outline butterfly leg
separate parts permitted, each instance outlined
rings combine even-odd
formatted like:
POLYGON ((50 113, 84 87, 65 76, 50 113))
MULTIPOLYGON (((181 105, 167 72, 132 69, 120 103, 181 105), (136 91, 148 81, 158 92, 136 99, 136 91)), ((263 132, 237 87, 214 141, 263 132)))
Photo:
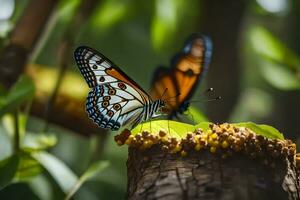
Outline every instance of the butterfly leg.
POLYGON ((144 123, 141 124, 140 133, 142 132, 143 124, 144 123))

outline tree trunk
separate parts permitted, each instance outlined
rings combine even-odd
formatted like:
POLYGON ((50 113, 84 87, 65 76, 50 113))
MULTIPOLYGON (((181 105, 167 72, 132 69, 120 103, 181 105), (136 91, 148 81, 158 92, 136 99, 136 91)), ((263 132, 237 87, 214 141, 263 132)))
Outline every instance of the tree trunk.
POLYGON ((212 87, 215 89, 217 96, 222 96, 222 103, 206 104, 208 116, 212 121, 219 123, 225 122, 236 104, 240 91, 240 71, 241 67, 238 59, 240 50, 239 43, 240 29, 242 28, 243 18, 247 5, 249 1, 245 0, 241 0, 237 1, 233 0, 227 0, 223 1, 215 0, 204 0, 201 18, 202 23, 201 26, 200 31, 212 38, 213 44, 213 54, 211 64, 208 73, 207 72, 208 87, 212 87))
POLYGON ((210 154, 207 151, 190 153, 185 157, 175 154, 164 153, 158 148, 155 147, 142 151, 133 147, 129 147, 129 157, 127 162, 128 172, 128 199, 145 199, 203 199, 207 200, 214 199, 239 199, 281 199, 288 199, 288 194, 283 190, 282 185, 286 172, 285 162, 277 163, 275 167, 265 166, 255 160, 251 159, 247 156, 237 154, 227 159, 223 159, 219 156, 210 154))

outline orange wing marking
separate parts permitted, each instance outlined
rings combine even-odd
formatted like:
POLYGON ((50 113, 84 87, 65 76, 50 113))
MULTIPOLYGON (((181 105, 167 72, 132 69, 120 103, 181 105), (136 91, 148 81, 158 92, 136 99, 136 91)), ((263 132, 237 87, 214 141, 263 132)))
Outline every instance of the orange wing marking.
POLYGON ((148 103, 148 100, 146 100, 150 98, 145 93, 145 92, 139 88, 136 84, 132 83, 129 79, 117 70, 111 67, 111 68, 106 69, 105 72, 109 75, 129 85, 136 89, 143 99, 143 101, 145 104, 148 103))

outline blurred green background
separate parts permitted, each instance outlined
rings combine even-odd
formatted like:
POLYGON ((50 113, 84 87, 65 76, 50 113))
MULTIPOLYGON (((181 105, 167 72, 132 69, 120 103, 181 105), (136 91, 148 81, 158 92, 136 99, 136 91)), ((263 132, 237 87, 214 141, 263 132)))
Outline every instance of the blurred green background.
MULTIPOLYGON (((0 199, 62 199, 74 192, 73 199, 124 199, 126 192, 126 170, 127 148, 117 146, 113 139, 115 133, 105 133, 101 130, 93 132, 89 137, 75 133, 73 129, 59 124, 51 123, 45 132, 45 120, 40 117, 32 116, 27 108, 35 107, 34 94, 41 90, 52 91, 61 69, 61 59, 67 60, 68 66, 64 84, 59 90, 73 97, 83 100, 88 91, 84 81, 73 61, 72 52, 60 54, 63 42, 75 49, 78 45, 86 45, 97 49, 109 58, 146 90, 149 91, 153 71, 160 65, 169 66, 171 57, 180 50, 185 40, 191 33, 198 32, 211 36, 214 45, 212 63, 204 80, 194 96, 195 100, 203 99, 202 103, 196 103, 192 105, 202 111, 209 120, 215 122, 235 122, 250 121, 269 124, 283 132, 285 137, 298 140, 300 131, 299 124, 300 102, 300 42, 299 38, 300 24, 300 2, 296 0, 219 1, 215 0, 158 0, 154 1, 122 0, 96 0, 81 23, 77 23, 73 20, 84 4, 92 1, 68 0, 59 0, 44 31, 30 56, 27 66, 38 66, 39 70, 46 70, 45 76, 37 75, 34 82, 26 76, 22 76, 16 85, 9 91, 1 90, 0 107, 1 120, 0 135, 0 199), (209 87, 214 87, 216 95, 223 97, 221 101, 205 102, 209 97, 203 97, 203 91, 209 87), (17 126, 22 143, 20 152, 14 154, 14 141, 17 126), (22 107, 21 111, 15 111, 18 106, 22 107)), ((3 49, 9 42, 10 34, 22 16, 24 10, 30 1, 0 0, 0 48, 3 49)), ((61 115, 59 110, 52 115, 61 115)))

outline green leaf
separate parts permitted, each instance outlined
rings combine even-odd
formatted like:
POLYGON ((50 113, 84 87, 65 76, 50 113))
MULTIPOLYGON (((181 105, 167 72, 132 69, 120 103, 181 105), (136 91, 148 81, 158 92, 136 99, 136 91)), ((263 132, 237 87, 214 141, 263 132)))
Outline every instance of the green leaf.
POLYGON ((40 175, 33 178, 28 181, 28 184, 30 188, 37 197, 42 200, 53 200, 55 195, 53 192, 53 186, 45 174, 40 174, 40 175))
POLYGON ((58 16, 58 18, 66 23, 71 23, 68 21, 74 17, 74 15, 75 11, 76 13, 78 6, 79 8, 80 0, 62 0, 58 2, 56 13, 58 16))
POLYGON ((300 89, 300 77, 297 76, 293 71, 286 68, 283 64, 270 60, 265 60, 261 61, 261 66, 264 66, 260 68, 263 76, 271 85, 279 89, 284 90, 291 90, 300 89))
POLYGON ((66 196, 65 200, 67 200, 71 199, 71 198, 81 186, 83 183, 97 175, 100 172, 104 169, 109 166, 109 162, 107 161, 98 161, 90 166, 85 173, 81 176, 77 182, 66 196))
POLYGON ((33 98, 35 89, 33 81, 28 77, 26 76, 21 76, 17 83, 13 86, 5 97, 0 100, 0 116, 1 116, 6 113, 14 110, 23 103, 28 100, 33 98))
POLYGON ((19 156, 17 155, 13 155, 1 161, 0 162, 0 190, 4 187, 11 183, 18 169, 19 161, 19 156))
POLYGON ((250 39, 253 47, 256 52, 257 53, 265 58, 274 60, 280 63, 286 64, 285 65, 285 67, 296 70, 300 71, 300 58, 291 50, 274 36, 273 36, 271 32, 264 28, 259 26, 255 26, 250 32, 250 39))
POLYGON ((64 163, 54 156, 44 151, 42 151, 38 152, 32 153, 32 155, 49 173, 57 183, 63 191, 67 194, 73 187, 78 181, 78 178, 70 168, 64 164, 64 163))
POLYGON ((173 0, 156 0, 155 3, 155 15, 154 15, 151 27, 151 35, 152 41, 154 48, 158 50, 163 47, 165 41, 171 41, 170 38, 174 35, 176 28, 177 21, 176 10, 176 2, 173 0))
MULTIPOLYGON (((6 130, 9 136, 13 137, 15 133, 15 118, 13 114, 5 114, 2 118, 2 122, 3 126, 6 130)), ((18 121, 19 129, 20 141, 23 141, 25 134, 26 130, 26 126, 28 115, 20 112, 18 112, 18 121)))
POLYGON ((93 25, 100 28, 104 30, 108 30, 109 29, 114 25, 121 21, 125 16, 128 9, 127 6, 126 2, 120 1, 104 1, 99 7, 98 12, 94 12, 97 14, 92 18, 93 25))
POLYGON ((16 173, 14 179, 15 182, 25 181, 36 176, 40 174, 43 170, 42 166, 33 158, 32 158, 30 154, 25 152, 21 152, 20 156, 20 160, 17 172, 16 173))
POLYGON ((262 124, 263 125, 259 125, 252 122, 240 122, 242 123, 238 123, 232 124, 239 127, 244 127, 248 128, 257 134, 272 139, 279 139, 283 140, 284 138, 283 134, 278 131, 278 130, 271 126, 262 124))
MULTIPOLYGON (((184 123, 168 120, 157 120, 155 121, 154 121, 143 123, 131 130, 131 134, 135 135, 141 132, 146 130, 152 133, 154 133, 158 134, 160 130, 163 130, 169 134, 169 137, 174 137, 178 139, 180 139, 185 138, 188 132, 192 132, 199 128, 203 129, 203 131, 205 131, 209 130, 209 126, 212 122, 202 122, 194 126, 190 124, 184 123)), ((273 139, 277 138, 278 139, 284 139, 284 136, 276 129, 268 125, 259 125, 252 122, 244 122, 240 123, 234 123, 233 125, 240 127, 244 127, 248 128, 257 134, 261 135, 268 138, 273 139)))
POLYGON ((57 137, 53 134, 43 134, 27 133, 25 136, 22 146, 22 149, 25 151, 30 152, 44 150, 54 146, 57 142, 57 137))
POLYGON ((1 125, 0 127, 0 150, 1 148, 0 153, 1 151, 0 156, 0 161, 12 155, 13 153, 13 149, 12 145, 13 145, 11 141, 11 138, 4 128, 1 125))
POLYGON ((152 133, 156 133, 158 134, 160 130, 163 130, 170 135, 170 137, 180 138, 184 138, 186 136, 187 132, 192 132, 195 130, 195 126, 194 126, 190 124, 184 123, 168 120, 157 120, 153 121, 150 121, 139 125, 130 131, 134 135, 144 130, 147 130, 152 133))
POLYGON ((262 27, 256 26, 250 32, 250 38, 252 46, 255 52, 260 56, 258 60, 259 66, 263 76, 270 84, 279 89, 286 90, 291 90, 300 89, 300 59, 298 55, 297 55, 268 31, 262 27))
POLYGON ((196 123, 198 123, 208 121, 207 117, 203 114, 200 110, 193 106, 189 106, 188 111, 185 113, 189 119, 196 123))
POLYGON ((204 132, 205 131, 209 130, 209 125, 212 123, 210 122, 202 122, 198 124, 195 126, 195 129, 201 128, 204 132))

